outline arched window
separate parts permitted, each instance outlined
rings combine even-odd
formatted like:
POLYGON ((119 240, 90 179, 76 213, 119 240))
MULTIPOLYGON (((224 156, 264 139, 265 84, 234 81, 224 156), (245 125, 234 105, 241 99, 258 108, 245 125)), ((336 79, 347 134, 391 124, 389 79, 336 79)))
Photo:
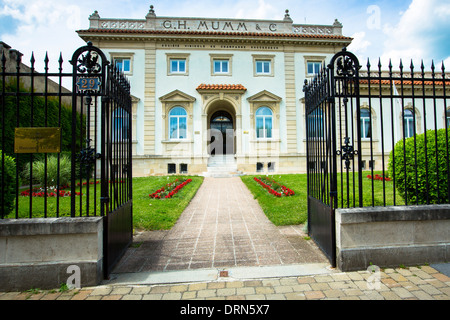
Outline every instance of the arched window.
POLYGON ((270 108, 266 107, 260 107, 256 112, 256 134, 257 138, 272 138, 273 118, 273 114, 270 108))
POLYGON ((360 113, 361 131, 361 138, 371 138, 372 133, 371 122, 370 111, 371 110, 363 108, 365 109, 361 109, 360 113))
POLYGON ((113 130, 112 137, 113 141, 122 141, 128 139, 129 119, 129 114, 122 108, 117 108, 113 113, 113 130))
POLYGON ((404 114, 404 119, 403 123, 404 127, 404 132, 405 138, 409 138, 414 136, 414 128, 415 130, 414 123, 414 115, 412 110, 410 109, 405 109, 404 114))
POLYGON ((450 128, 450 110, 449 108, 446 112, 446 118, 447 128, 450 128))
POLYGON ((187 137, 187 113, 185 109, 181 107, 175 107, 170 111, 169 116, 169 135, 170 139, 186 139, 187 137))
POLYGON ((308 121, 309 129, 308 136, 311 138, 323 138, 324 136, 324 121, 323 112, 321 108, 316 108, 315 110, 311 112, 308 116, 308 121))

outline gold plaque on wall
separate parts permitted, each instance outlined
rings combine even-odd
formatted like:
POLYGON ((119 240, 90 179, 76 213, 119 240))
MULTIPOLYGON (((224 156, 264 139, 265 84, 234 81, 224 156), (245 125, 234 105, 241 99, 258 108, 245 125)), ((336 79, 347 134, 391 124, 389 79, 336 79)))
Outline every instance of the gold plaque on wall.
POLYGON ((15 128, 15 146, 14 144, 15 153, 61 153, 61 128, 57 127, 33 127, 31 128, 15 128))

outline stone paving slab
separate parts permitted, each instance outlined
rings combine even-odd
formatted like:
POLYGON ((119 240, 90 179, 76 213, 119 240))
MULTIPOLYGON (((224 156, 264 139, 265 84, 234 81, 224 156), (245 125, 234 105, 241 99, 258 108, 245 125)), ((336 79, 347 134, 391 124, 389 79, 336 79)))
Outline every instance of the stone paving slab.
POLYGON ((225 178, 218 178, 206 177, 198 191, 173 228, 169 231, 151 231, 138 233, 134 238, 134 243, 139 246, 130 248, 112 273, 163 271, 214 268, 279 265, 290 264, 323 263, 327 262, 326 258, 312 240, 304 240, 306 235, 301 226, 276 227, 268 219, 253 196, 239 177, 225 178))
POLYGON ((0 293, 0 300, 161 300, 273 300, 421 300, 450 300, 450 278, 427 265, 407 268, 384 269, 374 278, 367 270, 343 273, 336 270, 330 270, 328 274, 319 274, 296 276, 243 279, 235 279, 231 277, 218 277, 214 280, 193 282, 148 285, 136 284, 107 284, 94 287, 89 287, 61 292, 57 290, 34 290, 30 292, 16 292, 0 293), (404 277, 399 275, 406 272, 410 275, 404 277))

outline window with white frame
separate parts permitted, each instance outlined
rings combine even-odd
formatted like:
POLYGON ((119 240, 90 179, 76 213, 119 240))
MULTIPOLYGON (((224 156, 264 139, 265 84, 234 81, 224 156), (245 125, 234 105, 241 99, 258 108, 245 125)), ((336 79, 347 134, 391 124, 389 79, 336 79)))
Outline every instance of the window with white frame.
POLYGON ((254 54, 256 55, 252 55, 253 59, 253 62, 254 76, 258 77, 259 76, 274 76, 274 63, 275 55, 264 55, 254 54))
POLYGON ((173 74, 185 74, 187 69, 186 68, 186 59, 184 58, 171 58, 170 61, 170 73, 173 74))
POLYGON ((259 138, 272 138, 273 120, 273 114, 271 109, 267 107, 262 107, 258 109, 257 109, 255 117, 256 121, 256 137, 259 138))
POLYGON ((446 118, 447 128, 450 128, 450 110, 449 108, 446 112, 446 118))
POLYGON ((309 114, 307 119, 308 123, 308 136, 311 138, 323 138, 324 136, 324 123, 323 112, 321 108, 317 108, 309 114))
POLYGON ((112 137, 113 141, 122 141, 128 139, 129 119, 129 114, 122 108, 117 108, 113 113, 113 130, 112 137))
POLYGON ((213 62, 213 73, 216 74, 228 74, 229 72, 229 60, 224 60, 214 59, 213 62))
POLYGON ((372 135, 371 120, 370 110, 363 108, 365 109, 361 109, 360 114, 361 134, 361 138, 371 138, 372 135))
POLYGON ((114 64, 117 70, 118 70, 124 73, 130 73, 131 71, 131 59, 129 58, 115 58, 114 60, 114 64))
POLYGON ((169 113, 169 138, 174 140, 183 139, 187 139, 187 113, 185 109, 181 107, 174 107, 169 113))
POLYGON ((322 62, 316 61, 308 61, 307 64, 307 75, 310 76, 314 76, 318 74, 321 71, 322 67, 322 62))
POLYGON ((256 60, 255 62, 256 74, 263 75, 267 75, 271 74, 271 61, 269 60, 256 60))
POLYGON ((414 136, 415 127, 414 120, 414 115, 412 110, 410 109, 405 109, 404 113, 404 117, 403 122, 404 132, 405 138, 409 138, 414 136))

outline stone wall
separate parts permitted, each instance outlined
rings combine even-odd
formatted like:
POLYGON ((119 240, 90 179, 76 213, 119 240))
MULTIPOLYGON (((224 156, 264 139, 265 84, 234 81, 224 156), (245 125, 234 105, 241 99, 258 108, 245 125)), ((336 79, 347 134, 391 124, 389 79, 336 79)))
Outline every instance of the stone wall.
POLYGON ((371 264, 381 267, 390 267, 402 265, 422 265, 428 263, 445 262, 450 259, 450 205, 432 205, 428 206, 407 206, 342 209, 336 209, 336 235, 337 267, 343 271, 361 270, 365 269, 371 264))
POLYGON ((26 290, 34 288, 47 289, 59 288, 61 284, 68 282, 68 278, 75 274, 70 266, 74 266, 79 272, 80 287, 98 285, 103 279, 103 217, 89 217, 69 218, 60 218, 12 219, 0 220, 0 291, 7 291, 26 290))

